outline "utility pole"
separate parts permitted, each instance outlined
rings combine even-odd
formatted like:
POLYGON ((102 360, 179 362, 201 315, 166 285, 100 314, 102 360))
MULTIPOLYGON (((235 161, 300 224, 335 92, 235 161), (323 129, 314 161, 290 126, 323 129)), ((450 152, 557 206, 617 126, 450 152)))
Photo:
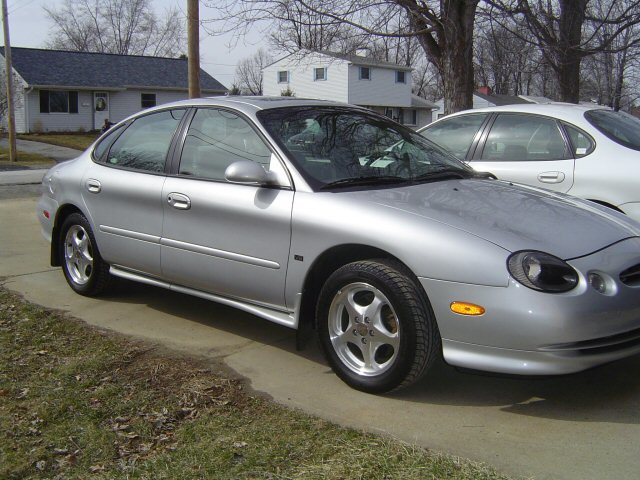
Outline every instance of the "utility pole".
POLYGON ((201 96, 200 87, 200 69, 199 46, 199 5, 198 0, 188 0, 187 17, 188 41, 188 72, 189 98, 197 98, 201 96))
POLYGON ((17 161, 16 140, 14 108, 13 82, 11 52, 7 5, 7 0, 2 0, 3 29, 4 31, 4 48, 6 79, 6 87, 8 118, 7 125, 8 123, 9 158, 11 162, 17 161))

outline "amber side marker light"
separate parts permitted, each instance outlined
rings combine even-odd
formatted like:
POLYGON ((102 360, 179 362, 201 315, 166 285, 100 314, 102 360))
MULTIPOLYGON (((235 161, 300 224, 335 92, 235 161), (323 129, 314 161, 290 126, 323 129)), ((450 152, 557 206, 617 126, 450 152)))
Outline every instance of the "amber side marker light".
POLYGON ((450 306, 451 311, 455 313, 463 315, 476 316, 483 315, 485 312, 485 308, 481 306, 470 303, 462 302, 452 302, 450 306))

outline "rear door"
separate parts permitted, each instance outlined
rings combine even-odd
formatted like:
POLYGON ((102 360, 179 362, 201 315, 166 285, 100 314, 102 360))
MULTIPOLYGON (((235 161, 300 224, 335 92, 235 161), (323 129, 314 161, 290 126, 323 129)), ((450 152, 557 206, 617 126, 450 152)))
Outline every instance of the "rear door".
POLYGON ((518 113, 499 113, 481 140, 472 158, 471 165, 477 171, 490 172, 501 179, 541 187, 566 193, 572 186, 574 179, 574 159, 563 132, 555 119, 543 116, 518 113))
POLYGON ((225 178, 225 169, 235 161, 248 160, 261 164, 266 170, 284 172, 282 165, 263 137, 253 126, 251 120, 234 111, 216 108, 200 108, 195 112, 186 133, 178 167, 166 181, 162 193, 164 216, 161 249, 163 277, 176 284, 220 295, 242 299, 275 308, 285 308, 284 291, 291 236, 291 216, 294 194, 287 176, 281 187, 267 188, 259 186, 229 183, 225 178))
POLYGON ((93 153, 94 158, 83 179, 83 197, 93 225, 96 238, 101 254, 107 263, 154 276, 160 275, 160 241, 163 214, 161 195, 166 176, 165 167, 173 136, 184 113, 184 109, 155 112, 138 118, 126 127, 119 127, 102 140, 93 153))

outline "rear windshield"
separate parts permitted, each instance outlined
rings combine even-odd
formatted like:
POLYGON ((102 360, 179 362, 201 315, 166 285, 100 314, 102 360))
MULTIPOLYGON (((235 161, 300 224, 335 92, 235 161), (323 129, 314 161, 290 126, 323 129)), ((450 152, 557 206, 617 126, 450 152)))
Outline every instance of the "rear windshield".
POLYGON ((602 133, 615 142, 628 148, 640 151, 640 120, 637 118, 622 112, 616 112, 608 110, 590 110, 585 113, 585 118, 597 129, 602 133))

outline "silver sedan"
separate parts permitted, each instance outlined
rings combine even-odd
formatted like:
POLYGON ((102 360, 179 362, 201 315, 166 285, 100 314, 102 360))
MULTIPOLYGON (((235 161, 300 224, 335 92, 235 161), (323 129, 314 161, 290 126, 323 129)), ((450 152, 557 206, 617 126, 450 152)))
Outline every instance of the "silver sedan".
POLYGON ((478 173, 414 132, 368 110, 342 104, 286 98, 230 97, 177 102, 141 112, 116 125, 77 159, 55 166, 46 174, 37 211, 44 235, 51 243, 51 264, 61 266, 69 286, 81 295, 97 295, 107 290, 116 276, 224 303, 297 330, 301 339, 316 331, 330 366, 349 386, 369 392, 385 392, 406 386, 422 377, 439 355, 451 365, 494 372, 533 375, 571 373, 640 352, 640 224, 615 211, 559 193, 502 182, 478 173))

